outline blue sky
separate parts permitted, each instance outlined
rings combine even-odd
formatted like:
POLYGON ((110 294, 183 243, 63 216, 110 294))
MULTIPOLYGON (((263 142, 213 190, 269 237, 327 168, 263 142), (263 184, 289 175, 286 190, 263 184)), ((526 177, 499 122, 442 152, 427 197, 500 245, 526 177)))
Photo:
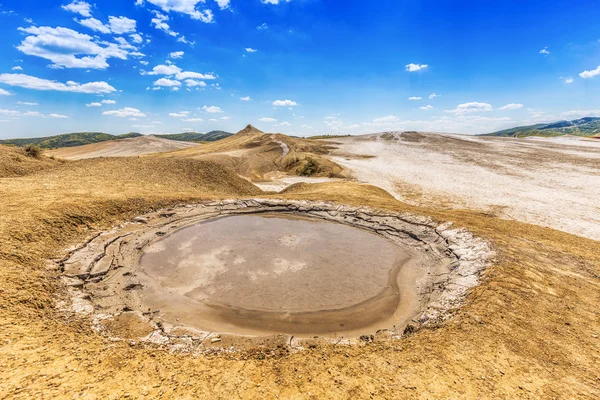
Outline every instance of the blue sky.
POLYGON ((345 0, 177 0, 67 1, 0 0, 1 55, 0 62, 0 138, 41 136, 78 131, 173 133, 191 130, 201 132, 219 129, 235 132, 250 123, 265 131, 300 135, 323 134, 355 134, 394 130, 417 130, 464 133, 484 133, 516 125, 600 115, 600 25, 594 22, 600 15, 600 3, 593 1, 505 1, 345 0))

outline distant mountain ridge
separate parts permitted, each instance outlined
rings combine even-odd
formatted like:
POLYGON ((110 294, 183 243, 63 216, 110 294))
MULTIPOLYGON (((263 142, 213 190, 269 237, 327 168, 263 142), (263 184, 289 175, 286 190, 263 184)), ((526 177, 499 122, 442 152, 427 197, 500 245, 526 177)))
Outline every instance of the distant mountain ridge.
MULTIPOLYGON (((133 132, 121 135, 115 135, 98 132, 76 132, 74 133, 64 134, 46 137, 0 140, 0 144, 9 145, 13 145, 21 147, 32 144, 45 149, 50 149, 72 147, 114 140, 139 137, 144 135, 133 132)), ((205 142, 217 141, 233 135, 233 134, 222 131, 212 131, 204 134, 193 132, 189 132, 177 134, 172 134, 154 135, 157 137, 176 141, 205 142)))
POLYGON ((517 127, 483 135, 484 136, 516 137, 537 136, 552 136, 571 135, 591 137, 600 134, 600 117, 586 117, 569 121, 565 120, 551 123, 517 127))
POLYGON ((177 134, 173 134, 155 135, 154 136, 161 138, 172 140, 184 141, 197 142, 208 142, 217 141, 232 136, 233 134, 225 131, 215 130, 207 133, 187 132, 177 134))

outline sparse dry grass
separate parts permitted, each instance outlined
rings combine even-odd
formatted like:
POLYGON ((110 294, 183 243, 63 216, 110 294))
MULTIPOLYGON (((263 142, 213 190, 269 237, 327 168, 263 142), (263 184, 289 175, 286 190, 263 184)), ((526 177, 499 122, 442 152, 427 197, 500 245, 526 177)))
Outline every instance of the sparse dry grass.
POLYGON ((174 354, 146 346, 108 341, 93 332, 84 318, 63 315, 55 309, 55 299, 62 294, 56 271, 47 268, 46 259, 62 255, 65 248, 81 241, 94 230, 103 229, 154 208, 212 198, 242 198, 261 195, 255 187, 216 164, 191 159, 146 157, 127 159, 105 159, 68 163, 26 176, 0 179, 0 368, 0 398, 122 398, 129 393, 132 397, 163 398, 318 398, 596 398, 600 397, 600 339, 592 335, 600 335, 600 243, 541 227, 501 220, 485 213, 419 208, 398 202, 381 189, 353 183, 299 184, 274 197, 329 201, 421 213, 442 220, 450 220, 492 240, 498 251, 498 263, 488 270, 481 285, 471 292, 468 303, 447 323, 421 331, 401 341, 349 348, 320 345, 297 354, 266 354, 260 349, 242 353, 205 356, 174 354))

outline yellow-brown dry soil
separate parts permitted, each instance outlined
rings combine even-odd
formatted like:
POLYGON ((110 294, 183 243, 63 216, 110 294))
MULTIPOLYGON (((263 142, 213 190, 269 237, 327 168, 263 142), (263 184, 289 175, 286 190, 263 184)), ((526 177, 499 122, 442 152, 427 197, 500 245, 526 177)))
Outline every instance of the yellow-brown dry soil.
POLYGON ((297 185, 273 197, 320 200, 421 213, 442 221, 449 220, 491 240, 498 254, 498 262, 485 272, 480 286, 470 292, 467 303, 446 323, 426 328, 396 342, 381 341, 354 347, 338 346, 318 342, 303 352, 290 353, 283 347, 273 351, 257 346, 240 352, 193 356, 168 352, 150 345, 108 340, 93 331, 87 318, 59 312, 55 302, 66 294, 48 258, 64 256, 66 248, 81 242, 92 233, 148 211, 173 204, 219 198, 266 197, 258 189, 229 170, 213 163, 184 158, 151 156, 140 158, 103 159, 68 162, 58 165, 45 159, 22 173, 0 178, 0 398, 101 398, 105 399, 138 398, 206 399, 257 398, 324 399, 335 398, 545 398, 600 398, 600 243, 545 228, 504 220, 480 212, 418 208, 398 202, 381 189, 347 182, 297 185))

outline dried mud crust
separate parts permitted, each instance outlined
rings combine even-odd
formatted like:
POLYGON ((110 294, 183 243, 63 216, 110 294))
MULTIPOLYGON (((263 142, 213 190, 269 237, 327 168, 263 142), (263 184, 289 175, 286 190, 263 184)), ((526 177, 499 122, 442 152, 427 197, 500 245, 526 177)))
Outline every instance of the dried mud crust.
POLYGON ((140 216, 109 231, 98 233, 81 245, 69 250, 67 256, 59 261, 71 300, 62 304, 63 309, 91 316, 94 326, 111 338, 146 342, 169 346, 173 350, 197 351, 234 350, 259 344, 277 348, 285 347, 299 349, 315 340, 321 340, 337 343, 350 343, 377 338, 398 338, 415 330, 423 325, 444 321, 463 302, 469 289, 478 284, 480 274, 492 261, 494 254, 489 244, 464 229, 452 229, 451 222, 440 225, 429 218, 417 215, 321 202, 262 199, 220 201, 180 206, 140 216), (278 213, 312 218, 339 223, 373 232, 397 244, 411 248, 419 254, 419 277, 416 281, 417 303, 409 320, 392 328, 378 331, 369 336, 301 339, 285 334, 253 337, 205 331, 162 319, 160 310, 144 309, 138 293, 143 286, 139 276, 139 260, 145 247, 168 234, 203 221, 226 216, 263 213, 278 213))

